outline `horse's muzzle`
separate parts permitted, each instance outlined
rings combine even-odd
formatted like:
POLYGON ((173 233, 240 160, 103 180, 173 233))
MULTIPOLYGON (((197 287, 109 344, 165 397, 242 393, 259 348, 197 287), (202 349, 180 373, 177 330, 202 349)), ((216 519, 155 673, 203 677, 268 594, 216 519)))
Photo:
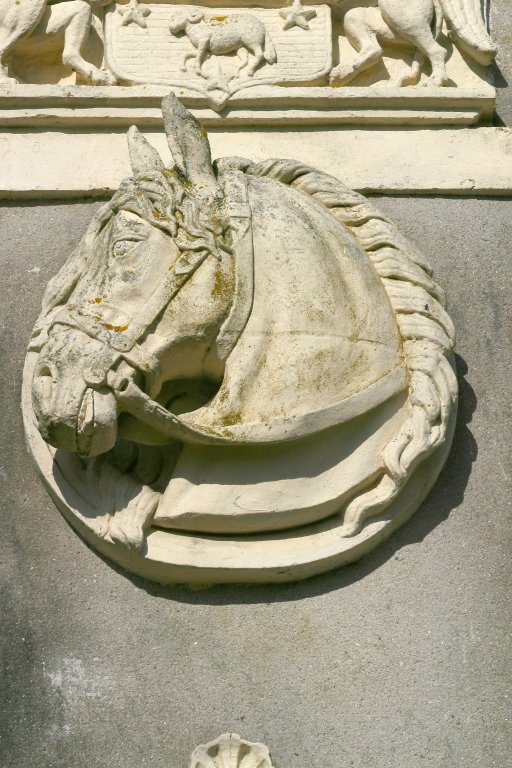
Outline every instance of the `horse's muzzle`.
POLYGON ((32 401, 39 431, 46 442, 56 448, 79 454, 85 457, 91 457, 105 452, 114 447, 117 437, 117 422, 118 410, 115 397, 109 389, 103 388, 96 390, 86 385, 79 370, 66 382, 45 364, 38 366, 34 375, 32 390, 32 401))

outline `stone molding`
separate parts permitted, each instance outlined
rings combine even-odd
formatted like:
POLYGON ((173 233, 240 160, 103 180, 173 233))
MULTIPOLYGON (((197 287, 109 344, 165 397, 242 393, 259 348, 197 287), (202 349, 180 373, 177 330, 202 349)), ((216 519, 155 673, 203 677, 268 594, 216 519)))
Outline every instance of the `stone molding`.
MULTIPOLYGON (((175 88, 176 93, 206 127, 295 126, 320 126, 468 126, 488 123, 492 117, 496 93, 493 87, 482 81, 471 86, 454 89, 431 86, 427 88, 369 87, 346 87, 342 88, 312 87, 308 88, 260 86, 248 89, 230 98, 229 109, 221 113, 211 108, 206 98, 175 88)), ((58 128, 104 130, 126 128, 135 122, 139 127, 153 128, 161 124, 160 102, 170 89, 162 86, 104 87, 17 84, 0 86, 0 128, 30 127, 42 130, 58 128)))
MULTIPOLYGON (((298 128, 279 127, 243 131, 210 129, 210 139, 214 157, 236 154, 256 161, 271 156, 290 158, 313 157, 316 166, 341 178, 351 187, 365 194, 414 194, 502 196, 512 194, 512 130, 508 128, 447 129, 439 130, 417 129, 394 131, 389 130, 319 127, 314 131, 298 128)), ((2 171, 0 175, 0 199, 44 199, 92 197, 109 197, 130 170, 124 131, 84 131, 60 130, 30 131, 22 128, 3 131, 0 135, 0 153, 2 157, 2 171)), ((144 133, 163 155, 168 151, 162 134, 145 129, 144 133)))
POLYGON ((5 28, 9 43, 0 56, 0 150, 4 162, 0 174, 0 199, 105 196, 114 191, 127 169, 127 155, 118 133, 134 124, 149 135, 161 126, 160 101, 171 89, 211 133, 216 157, 233 151, 255 160, 271 156, 313 158, 319 168, 336 173, 360 192, 401 194, 506 194, 510 189, 510 137, 506 131, 482 132, 480 138, 454 130, 490 124, 497 96, 488 67, 498 51, 487 30, 488 7, 479 0, 435 0, 409 4, 410 18, 391 0, 376 0, 371 8, 364 2, 302 4, 299 0, 261 0, 254 6, 245 0, 220 5, 220 0, 201 0, 197 6, 140 0, 51 0, 29 0, 10 14, 10 0, 0 0, 0 31, 5 28), (236 41, 228 56, 220 52, 227 28, 236 41), (417 54, 417 40, 429 38, 424 58, 417 54), (404 46, 404 31, 410 22, 409 47, 404 46), (388 135, 389 128, 401 128, 401 135, 388 135), (425 129, 442 129, 431 137, 425 129), (425 7, 430 20, 425 28, 425 7))

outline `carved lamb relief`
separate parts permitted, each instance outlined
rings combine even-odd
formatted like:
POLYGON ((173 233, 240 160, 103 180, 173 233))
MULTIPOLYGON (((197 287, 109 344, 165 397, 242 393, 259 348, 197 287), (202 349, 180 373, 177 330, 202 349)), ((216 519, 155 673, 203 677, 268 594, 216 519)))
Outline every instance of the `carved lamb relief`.
MULTIPOLYGON (((124 25, 120 6, 106 15, 106 41, 108 61, 119 82, 133 85, 147 83, 172 86, 176 88, 189 89, 206 97, 213 107, 222 108, 230 96, 245 89, 265 85, 314 83, 326 78, 332 67, 332 39, 330 10, 327 5, 316 6, 307 28, 285 23, 276 8, 252 7, 246 12, 227 7, 177 6, 166 4, 151 4, 145 32, 133 25, 124 25)), ((295 11, 286 8, 286 19, 295 11)))
POLYGON ((163 101, 164 122, 174 164, 166 165, 135 127, 128 133, 133 175, 95 216, 81 243, 47 288, 26 361, 23 408, 29 445, 47 486, 71 524, 97 548, 127 568, 163 582, 266 581, 296 579, 355 560, 389 534, 415 510, 433 484, 446 457, 454 425, 458 389, 452 361, 454 332, 442 294, 422 256, 371 203, 332 177, 293 160, 256 162, 226 157, 212 165, 207 134, 172 94, 163 101))

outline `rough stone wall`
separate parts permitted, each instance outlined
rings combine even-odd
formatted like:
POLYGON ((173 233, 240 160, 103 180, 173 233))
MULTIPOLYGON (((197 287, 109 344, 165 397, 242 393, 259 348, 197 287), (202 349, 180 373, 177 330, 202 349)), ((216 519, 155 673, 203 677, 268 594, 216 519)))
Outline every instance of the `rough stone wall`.
POLYGON ((461 396, 457 433, 447 465, 425 504, 391 540, 356 565, 294 586, 216 588, 202 592, 161 588, 117 571, 85 546, 59 515, 39 480, 24 446, 19 399, 24 350, 47 282, 81 236, 98 203, 4 206, 0 211, 2 278, 2 402, 4 421, 0 465, 2 480, 2 657, 5 670, 0 701, 0 765, 5 768, 186 768, 193 747, 230 729, 269 745, 279 768, 385 768, 439 766, 506 767, 512 753, 507 679, 510 675, 509 635, 512 616, 508 585, 510 550, 510 416, 506 402, 510 388, 510 244, 512 240, 512 200, 383 198, 376 202, 424 249, 448 295, 458 334, 458 362, 461 396))

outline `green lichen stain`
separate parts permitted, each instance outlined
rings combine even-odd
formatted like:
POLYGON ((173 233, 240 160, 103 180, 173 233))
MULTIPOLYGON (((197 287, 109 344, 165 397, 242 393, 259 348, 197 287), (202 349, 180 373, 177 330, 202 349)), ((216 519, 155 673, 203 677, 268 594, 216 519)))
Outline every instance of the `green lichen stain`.
POLYGON ((181 187, 185 189, 191 189, 193 185, 190 180, 186 179, 180 171, 175 167, 171 169, 164 169, 163 174, 168 180, 173 179, 178 182, 181 187))
POLYGON ((234 288, 232 275, 226 275, 221 269, 217 269, 214 275, 214 279, 211 291, 211 295, 213 299, 221 301, 227 301, 232 298, 234 288))

